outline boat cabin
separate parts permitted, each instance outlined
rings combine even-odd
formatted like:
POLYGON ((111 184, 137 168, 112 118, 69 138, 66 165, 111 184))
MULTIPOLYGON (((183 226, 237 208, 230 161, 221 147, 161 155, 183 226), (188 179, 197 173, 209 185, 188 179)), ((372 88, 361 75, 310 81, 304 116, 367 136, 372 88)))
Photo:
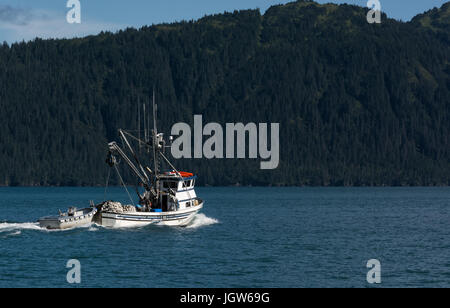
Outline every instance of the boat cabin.
POLYGON ((185 172, 181 172, 177 173, 172 171, 173 172, 166 172, 159 177, 160 187, 160 193, 160 212, 183 210, 198 205, 198 200, 194 189, 196 176, 191 173, 185 172))

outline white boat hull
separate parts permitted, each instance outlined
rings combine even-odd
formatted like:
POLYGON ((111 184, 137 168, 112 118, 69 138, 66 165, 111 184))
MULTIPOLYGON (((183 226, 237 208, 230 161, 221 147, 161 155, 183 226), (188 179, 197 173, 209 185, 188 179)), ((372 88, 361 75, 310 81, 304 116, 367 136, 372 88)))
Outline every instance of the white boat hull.
POLYGON ((135 212, 119 213, 101 212, 98 223, 105 227, 118 228, 143 227, 148 225, 155 224, 170 226, 186 226, 193 220, 195 216, 203 207, 203 202, 198 205, 183 210, 166 212, 135 212))

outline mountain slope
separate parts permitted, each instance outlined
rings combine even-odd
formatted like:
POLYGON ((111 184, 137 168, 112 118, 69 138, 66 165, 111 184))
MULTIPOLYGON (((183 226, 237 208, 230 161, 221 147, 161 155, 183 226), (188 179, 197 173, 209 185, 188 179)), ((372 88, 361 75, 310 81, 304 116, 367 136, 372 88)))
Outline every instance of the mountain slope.
POLYGON ((285 5, 273 6, 262 16, 258 10, 252 10, 208 16, 197 21, 165 24, 70 40, 40 40, 0 47, 0 185, 91 185, 104 183, 108 170, 104 163, 107 141, 117 139, 117 127, 136 129, 137 103, 148 102, 155 86, 162 129, 167 134, 174 123, 182 122, 192 123, 194 114, 202 114, 204 123, 279 122, 281 143, 279 169, 267 171, 259 170, 259 160, 179 160, 176 165, 199 174, 199 184, 220 185, 236 184, 250 185, 448 185, 450 177, 450 119, 449 44, 445 26, 449 4, 404 23, 383 17, 382 24, 367 24, 365 17, 368 10, 356 6, 327 4, 322 5, 309 1, 298 1, 285 5))
POLYGON ((440 8, 435 8, 429 11, 418 15, 410 22, 418 24, 423 27, 432 29, 433 31, 437 31, 450 32, 450 2, 448 2, 440 8))

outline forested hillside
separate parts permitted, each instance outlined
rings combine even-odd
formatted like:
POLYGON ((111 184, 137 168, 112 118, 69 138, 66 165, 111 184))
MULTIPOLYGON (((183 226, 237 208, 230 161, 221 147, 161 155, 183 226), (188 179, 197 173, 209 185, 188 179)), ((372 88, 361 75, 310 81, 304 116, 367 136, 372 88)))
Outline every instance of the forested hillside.
MULTIPOLYGON (((71 40, 43 40, 0 46, 0 185, 99 185, 105 183, 108 168, 105 162, 108 141, 117 140, 117 127, 135 129, 139 103, 149 102, 155 87, 161 131, 169 135, 171 126, 178 122, 192 123, 194 114, 202 114, 204 123, 280 122, 280 164, 276 170, 259 170, 259 159, 212 160, 198 159, 174 161, 179 168, 199 175, 198 183, 212 185, 409 185, 450 185, 450 50, 449 33, 450 3, 418 16, 408 23, 396 21, 383 16, 381 24, 368 24, 366 20, 367 9, 346 5, 320 5, 307 0, 269 8, 263 16, 257 9, 204 17, 196 21, 164 24, 71 40)), ((130 184, 135 181, 127 174, 130 184)))

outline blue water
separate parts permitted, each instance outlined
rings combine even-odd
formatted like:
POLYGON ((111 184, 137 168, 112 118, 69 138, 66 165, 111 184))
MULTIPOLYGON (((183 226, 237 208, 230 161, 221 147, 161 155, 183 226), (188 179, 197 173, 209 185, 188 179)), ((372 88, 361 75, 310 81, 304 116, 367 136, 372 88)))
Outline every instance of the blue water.
MULTIPOLYGON (((136 229, 106 229, 97 225, 65 231, 48 231, 40 229, 34 222, 40 217, 55 213, 72 205, 80 207, 88 205, 89 200, 102 201, 105 194, 103 188, 0 188, 0 287, 74 287, 66 281, 68 259, 78 259, 81 264, 81 283, 78 287, 350 287, 370 287, 366 280, 368 259, 378 259, 381 263, 382 287, 450 287, 450 188, 197 188, 198 195, 206 201, 204 210, 187 229, 153 226, 136 229)), ((119 188, 109 188, 108 198, 127 202, 127 195, 119 188)))

